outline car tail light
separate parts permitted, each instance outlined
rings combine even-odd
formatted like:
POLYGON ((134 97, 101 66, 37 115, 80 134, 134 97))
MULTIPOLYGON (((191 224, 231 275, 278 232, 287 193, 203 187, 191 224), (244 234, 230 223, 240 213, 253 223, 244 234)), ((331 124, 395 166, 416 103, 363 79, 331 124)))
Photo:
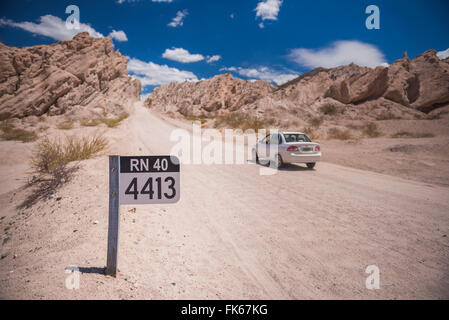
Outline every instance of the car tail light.
POLYGON ((321 148, 318 144, 315 148, 315 151, 321 151, 321 148))
POLYGON ((291 146, 286 150, 289 151, 298 151, 298 147, 296 146, 291 146))

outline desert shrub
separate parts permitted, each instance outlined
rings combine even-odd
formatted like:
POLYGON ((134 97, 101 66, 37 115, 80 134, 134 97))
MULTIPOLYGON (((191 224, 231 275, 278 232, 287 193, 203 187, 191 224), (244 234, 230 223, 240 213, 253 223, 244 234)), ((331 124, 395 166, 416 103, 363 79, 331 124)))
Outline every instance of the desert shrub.
POLYGON ((100 120, 94 119, 91 120, 87 119, 83 119, 81 120, 80 121, 80 125, 84 127, 93 127, 97 126, 101 123, 100 120))
POLYGON ((206 123, 207 121, 207 119, 205 117, 201 116, 187 115, 189 116, 184 117, 188 120, 193 122, 198 121, 202 124, 206 123))
POLYGON ((123 120, 129 117, 129 114, 125 112, 126 113, 122 113, 118 118, 104 118, 100 119, 100 121, 107 125, 110 128, 114 128, 118 126, 123 120))
POLYGON ((3 133, 0 134, 0 138, 6 140, 10 141, 12 140, 26 142, 31 142, 37 140, 38 138, 37 134, 34 132, 21 129, 16 129, 11 126, 10 125, 7 121, 3 121, 0 125, 0 129, 3 133))
POLYGON ((428 114, 427 116, 426 114, 425 120, 436 120, 441 119, 441 115, 439 114, 431 114, 433 115, 428 114))
POLYGON ((266 119, 261 119, 249 116, 245 114, 235 112, 224 115, 217 116, 214 126, 217 128, 222 127, 227 127, 235 129, 240 129, 244 131, 248 129, 253 129, 256 131, 263 129, 267 129, 267 127, 271 126, 276 124, 276 120, 274 118, 266 119))
POLYGON ((326 115, 336 115, 338 112, 338 110, 336 106, 328 104, 329 105, 324 105, 319 108, 320 112, 326 115))
POLYGON ((378 130, 378 128, 376 124, 374 123, 369 123, 365 128, 363 131, 364 135, 365 135, 370 138, 375 138, 381 136, 381 134, 378 130))
POLYGON ((362 130, 364 127, 364 125, 353 124, 351 123, 352 124, 348 124, 345 126, 349 129, 356 130, 362 130))
POLYGON ((57 127, 58 129, 65 130, 69 130, 74 128, 74 122, 72 121, 67 121, 60 123, 57 127))
POLYGON ((108 144, 106 139, 101 135, 96 135, 92 137, 88 137, 66 136, 64 140, 58 139, 51 139, 47 137, 38 142, 32 156, 32 167, 34 172, 45 174, 46 173, 50 173, 53 169, 74 161, 87 160, 106 148, 108 144))
POLYGON ((385 111, 376 117, 376 120, 393 120, 400 119, 400 117, 395 116, 392 112, 388 111, 385 111))
POLYGON ((352 136, 350 130, 342 130, 338 128, 332 128, 328 130, 328 139, 348 140, 352 139, 352 136))
POLYGON ((435 136, 434 134, 430 133, 413 133, 406 131, 399 131, 397 132, 390 137, 393 138, 430 138, 435 136))
POLYGON ((310 119, 309 122, 312 127, 314 127, 318 128, 323 122, 324 121, 323 118, 318 117, 314 117, 310 119))
POLYGON ((31 159, 31 164, 33 177, 29 182, 27 187, 32 188, 32 191, 19 208, 29 207, 41 200, 46 198, 53 194, 63 185, 71 180, 74 174, 79 168, 77 164, 73 164, 73 162, 88 159, 94 156, 107 147, 107 141, 102 135, 97 135, 90 138, 86 137, 66 136, 64 140, 45 138, 38 142, 33 151, 31 159))
POLYGON ((319 139, 320 138, 318 134, 316 132, 314 128, 310 127, 306 127, 302 129, 301 132, 307 134, 312 141, 315 141, 319 139))

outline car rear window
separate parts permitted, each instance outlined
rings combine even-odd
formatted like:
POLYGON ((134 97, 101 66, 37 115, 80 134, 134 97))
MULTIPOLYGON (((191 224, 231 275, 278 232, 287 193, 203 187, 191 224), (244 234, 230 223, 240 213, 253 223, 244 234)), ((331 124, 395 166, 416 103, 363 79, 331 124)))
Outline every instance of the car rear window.
POLYGON ((307 135, 303 134, 284 134, 285 141, 288 143, 307 142, 311 142, 311 140, 307 135))

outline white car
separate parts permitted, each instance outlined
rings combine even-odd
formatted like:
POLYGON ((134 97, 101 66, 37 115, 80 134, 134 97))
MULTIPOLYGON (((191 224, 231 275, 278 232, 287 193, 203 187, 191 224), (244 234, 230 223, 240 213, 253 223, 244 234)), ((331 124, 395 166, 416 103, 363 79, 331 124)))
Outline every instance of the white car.
POLYGON ((305 133, 297 132, 280 132, 278 133, 270 134, 256 144, 252 149, 253 159, 258 163, 266 164, 267 163, 271 163, 275 168, 279 168, 288 163, 305 163, 309 169, 314 169, 316 162, 320 161, 322 155, 320 145, 311 141, 311 140, 305 133))

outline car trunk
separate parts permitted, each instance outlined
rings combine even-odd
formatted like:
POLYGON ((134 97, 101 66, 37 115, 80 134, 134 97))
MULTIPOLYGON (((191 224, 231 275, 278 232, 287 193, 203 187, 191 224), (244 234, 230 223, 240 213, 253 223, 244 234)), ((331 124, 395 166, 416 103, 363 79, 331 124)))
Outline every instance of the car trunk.
POLYGON ((310 153, 312 154, 317 153, 320 151, 315 151, 315 147, 319 145, 319 144, 311 142, 300 142, 296 143, 289 143, 285 144, 289 147, 286 148, 295 147, 295 146, 299 149, 291 151, 292 153, 297 154, 305 154, 310 153))

